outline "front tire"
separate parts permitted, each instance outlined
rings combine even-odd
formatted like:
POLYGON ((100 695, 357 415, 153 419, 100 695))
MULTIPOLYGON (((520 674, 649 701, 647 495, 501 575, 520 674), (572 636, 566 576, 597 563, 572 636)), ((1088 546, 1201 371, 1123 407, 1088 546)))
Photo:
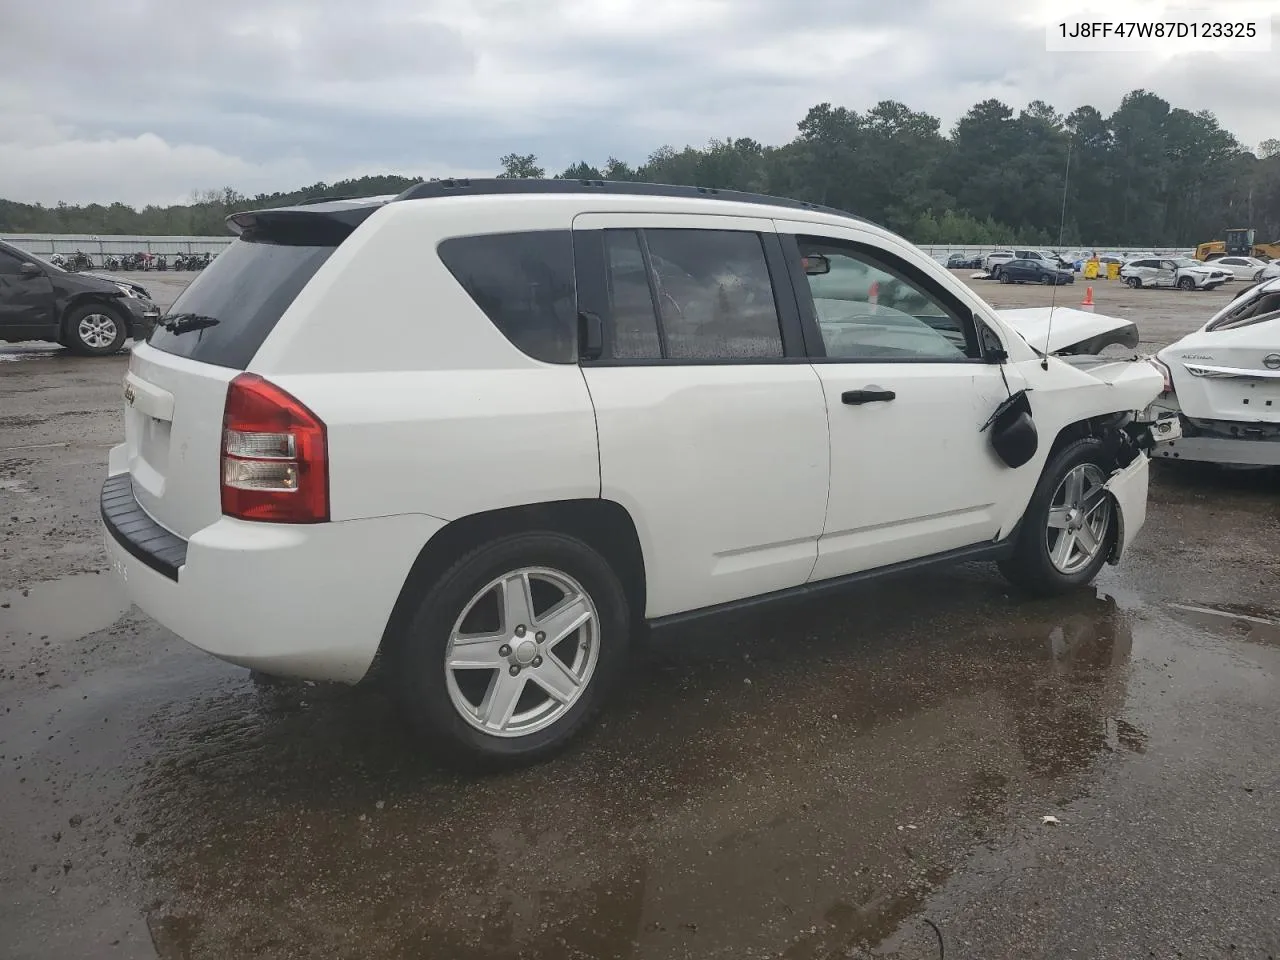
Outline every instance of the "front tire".
POLYGON ((128 336, 128 326, 123 316, 114 307, 100 303, 87 303, 72 308, 66 316, 63 329, 66 344, 73 351, 84 356, 105 356, 119 352, 128 336))
POLYGON ((1196 285, 1194 280, 1189 277, 1184 277, 1179 280, 1177 284, 1178 288, 1185 291, 1192 290, 1194 289, 1196 285))
POLYGON ((490 769, 519 766, 546 759, 566 746, 599 714, 628 656, 630 615, 625 591, 605 558, 577 538, 550 532, 536 532, 490 541, 460 558, 423 597, 404 634, 392 641, 392 675, 401 707, 426 744, 443 760, 455 766, 490 769))
POLYGON ((1012 583, 1037 595, 1048 596, 1067 592, 1091 582, 1109 557, 1117 532, 1115 504, 1103 487, 1111 473, 1100 440, 1088 437, 1069 444, 1050 459, 1028 504, 1013 555, 999 564, 1002 572, 1012 583))
POLYGON ((1136 277, 1128 277, 1125 282, 1130 288, 1135 290, 1141 288, 1142 282, 1140 278, 1136 277))

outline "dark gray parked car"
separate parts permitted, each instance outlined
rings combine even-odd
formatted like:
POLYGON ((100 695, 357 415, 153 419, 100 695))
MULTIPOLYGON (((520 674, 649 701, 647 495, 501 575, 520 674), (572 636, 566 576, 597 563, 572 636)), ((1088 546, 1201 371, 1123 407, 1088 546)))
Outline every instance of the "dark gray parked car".
POLYGON ((118 352, 128 338, 146 339, 160 313, 145 288, 127 281, 85 273, 71 273, 10 244, 0 241, 0 341, 17 342, 31 340, 54 341, 84 355, 104 355, 118 352))

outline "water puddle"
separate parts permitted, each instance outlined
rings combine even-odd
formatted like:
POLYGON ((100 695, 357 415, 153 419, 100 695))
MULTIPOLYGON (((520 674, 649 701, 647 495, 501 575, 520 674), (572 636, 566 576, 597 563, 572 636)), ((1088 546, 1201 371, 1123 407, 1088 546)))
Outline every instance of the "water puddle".
POLYGON ((1177 603, 1170 603, 1170 607, 1178 612, 1181 617, 1209 628, 1218 630, 1229 629, 1247 640, 1280 646, 1280 619, 1270 615, 1270 611, 1252 608, 1233 608, 1177 603))
POLYGON ((8 362, 28 360, 43 359, 59 355, 64 352, 62 348, 55 344, 47 344, 41 343, 32 347, 11 347, 0 351, 0 362, 8 362))
POLYGON ((18 638, 30 635, 46 638, 55 643, 73 641, 88 634, 110 627, 130 608, 130 603, 115 577, 108 573, 79 575, 0 593, 0 636, 18 638))

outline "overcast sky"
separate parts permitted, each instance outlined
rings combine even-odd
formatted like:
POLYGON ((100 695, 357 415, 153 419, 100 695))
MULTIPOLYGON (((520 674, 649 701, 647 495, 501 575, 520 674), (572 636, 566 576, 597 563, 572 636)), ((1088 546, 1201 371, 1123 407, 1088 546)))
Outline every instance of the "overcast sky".
MULTIPOLYGON (((341 0, 64 0, 53 4, 8 2, 0 19, 0 197, 26 201, 165 203, 186 200, 192 191, 230 185, 247 194, 370 173, 440 176, 494 173, 505 152, 536 153, 550 174, 581 158, 601 165, 610 154, 638 164, 658 145, 705 144, 709 138, 749 136, 766 143, 786 142, 809 106, 824 100, 862 111, 881 99, 896 99, 940 117, 946 129, 975 101, 996 96, 1016 107, 1041 98, 1064 112, 1089 102, 1108 114, 1132 87, 1149 88, 1177 106, 1211 110, 1247 147, 1280 134, 1280 54, 1046 54, 1044 25, 1057 12, 1086 5, 1053 0, 341 0)), ((1221 14, 1239 1, 1200 2, 1221 14)), ((1124 6, 1114 0, 1100 6, 1115 20, 1124 6)), ((1153 9, 1186 3, 1152 0, 1153 9)), ((1263 0, 1278 13, 1280 0, 1263 0)))

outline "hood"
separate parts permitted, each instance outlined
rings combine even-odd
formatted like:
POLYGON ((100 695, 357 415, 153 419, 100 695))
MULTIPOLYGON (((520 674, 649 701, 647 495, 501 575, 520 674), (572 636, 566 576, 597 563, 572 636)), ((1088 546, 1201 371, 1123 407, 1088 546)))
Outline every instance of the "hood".
POLYGON ((1138 327, 1131 321, 1069 307, 1044 307, 1002 310, 996 311, 998 317, 1021 335, 1037 351, 1045 351, 1048 334, 1048 353, 1070 355, 1099 353, 1105 347, 1118 344, 1135 350, 1139 341, 1138 327))
POLYGON ((147 299, 151 299, 148 291, 142 286, 128 280, 94 272, 78 272, 76 276, 104 282, 111 285, 116 291, 121 287, 131 288, 135 295, 147 299))

